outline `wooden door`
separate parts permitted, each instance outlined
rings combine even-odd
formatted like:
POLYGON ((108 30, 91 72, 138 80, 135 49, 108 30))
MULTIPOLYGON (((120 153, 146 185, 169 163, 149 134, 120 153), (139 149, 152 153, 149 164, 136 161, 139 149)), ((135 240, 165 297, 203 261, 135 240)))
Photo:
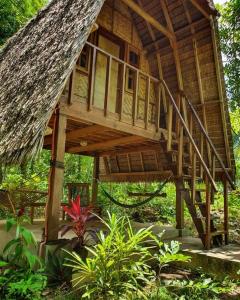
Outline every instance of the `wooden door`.
MULTIPOLYGON (((107 59, 106 55, 98 52, 97 57, 96 64, 96 68, 94 94, 94 106, 102 109, 104 108, 105 94, 106 81, 107 69, 107 59)), ((108 99, 108 111, 115 113, 117 105, 118 85, 119 63, 113 60, 112 63, 110 77, 110 87, 108 99)), ((99 36, 98 45, 99 47, 108 53, 118 58, 120 57, 120 45, 110 40, 106 37, 100 34, 99 36)))

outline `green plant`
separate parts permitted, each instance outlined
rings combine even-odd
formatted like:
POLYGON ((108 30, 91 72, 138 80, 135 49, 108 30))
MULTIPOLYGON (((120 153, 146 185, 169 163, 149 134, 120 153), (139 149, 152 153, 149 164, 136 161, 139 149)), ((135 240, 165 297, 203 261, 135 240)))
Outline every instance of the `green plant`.
POLYGON ((64 288, 69 287, 71 282, 72 276, 72 269, 64 265, 65 259, 66 258, 63 252, 58 252, 57 255, 53 254, 49 251, 47 257, 47 261, 45 271, 45 273, 47 277, 47 285, 52 288, 59 287, 64 288))
POLYGON ((0 261, 0 299, 40 299, 41 294, 46 284, 46 277, 43 273, 41 260, 32 252, 36 250, 36 242, 32 232, 25 228, 23 225, 28 219, 23 215, 24 210, 22 208, 16 217, 12 217, 6 221, 6 229, 8 232, 15 226, 16 233, 15 234, 15 238, 8 242, 3 251, 3 254, 0 261))
POLYGON ((24 215, 24 211, 25 210, 21 209, 16 217, 9 218, 6 222, 6 231, 9 232, 15 225, 15 238, 9 241, 6 245, 3 250, 3 258, 7 261, 12 262, 10 263, 19 266, 17 267, 22 267, 32 269, 35 267, 41 267, 41 262, 38 256, 32 253, 35 249, 36 252, 36 241, 31 231, 24 227, 23 223, 29 222, 29 218, 24 215), (31 251, 30 248, 34 249, 31 251))
POLYGON ((154 258, 157 260, 159 269, 158 277, 160 277, 161 272, 163 268, 167 266, 171 263, 174 262, 174 263, 179 262, 189 262, 190 260, 190 256, 185 255, 181 253, 179 253, 180 251, 180 243, 176 241, 172 241, 168 244, 169 243, 163 243, 161 240, 161 236, 158 237, 154 236, 153 237, 158 248, 158 252, 154 254, 154 258))
POLYGON ((216 281, 209 277, 205 277, 207 276, 203 274, 199 277, 194 280, 176 280, 169 284, 169 288, 170 288, 172 292, 179 296, 181 300, 201 300, 216 299, 220 299, 220 295, 226 293, 230 292, 233 288, 234 284, 227 279, 221 282, 216 281))
POLYGON ((143 286, 153 277, 153 273, 147 263, 151 256, 148 247, 143 244, 151 237, 151 228, 146 229, 142 229, 134 233, 128 218, 124 217, 117 218, 114 214, 111 217, 109 213, 108 222, 103 222, 109 231, 106 235, 101 231, 99 234, 99 243, 92 248, 87 248, 93 257, 87 258, 85 262, 80 256, 75 253, 71 253, 72 258, 66 264, 75 270, 75 277, 73 281, 74 286, 79 288, 83 294, 82 298, 95 299, 127 299, 127 295, 138 294, 147 299, 142 292, 143 286))
POLYGON ((12 300, 17 299, 19 300, 24 299, 35 299, 33 300, 41 299, 41 294, 46 285, 46 276, 43 275, 43 271, 39 270, 36 272, 30 271, 26 271, 26 269, 20 268, 15 268, 10 264, 5 263, 7 262, 1 261, 0 266, 4 266, 4 268, 0 269, 0 299, 12 300))

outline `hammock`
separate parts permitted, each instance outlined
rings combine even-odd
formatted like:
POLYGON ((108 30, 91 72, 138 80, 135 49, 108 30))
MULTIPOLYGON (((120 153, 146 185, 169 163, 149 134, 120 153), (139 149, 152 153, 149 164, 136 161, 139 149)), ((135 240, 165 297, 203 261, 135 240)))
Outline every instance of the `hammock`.
POLYGON ((160 185, 158 189, 149 197, 141 202, 139 202, 135 204, 125 204, 118 201, 112 196, 100 185, 101 188, 104 194, 110 201, 119 206, 125 208, 135 208, 146 204, 156 197, 160 195, 159 194, 162 190, 169 180, 171 176, 169 178, 164 181, 162 185, 160 185))

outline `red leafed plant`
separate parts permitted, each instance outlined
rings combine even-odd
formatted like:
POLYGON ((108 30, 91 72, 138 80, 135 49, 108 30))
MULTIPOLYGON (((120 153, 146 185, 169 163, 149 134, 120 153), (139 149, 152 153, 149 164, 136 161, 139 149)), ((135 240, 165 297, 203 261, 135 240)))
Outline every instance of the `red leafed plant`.
POLYGON ((63 237, 67 232, 71 230, 75 233, 77 237, 72 239, 71 241, 73 250, 79 250, 84 247, 86 243, 86 239, 88 239, 90 234, 94 239, 96 238, 96 234, 94 231, 86 229, 86 225, 87 221, 93 218, 95 216, 91 213, 93 212, 93 207, 90 205, 86 207, 81 207, 81 202, 79 194, 78 196, 76 196, 75 200, 71 200, 71 205, 69 206, 64 206, 63 209, 71 219, 73 223, 69 224, 63 225, 60 231, 61 231, 61 236, 63 237))
POLYGON ((64 210, 72 220, 72 225, 68 225, 65 227, 65 231, 62 231, 62 236, 68 231, 72 229, 74 231, 78 238, 79 238, 83 237, 86 231, 86 223, 92 216, 92 210, 93 210, 92 206, 82 207, 81 207, 80 203, 81 203, 80 199, 80 195, 79 195, 74 198, 76 199, 71 201, 71 205, 70 207, 66 206, 63 207, 64 210))

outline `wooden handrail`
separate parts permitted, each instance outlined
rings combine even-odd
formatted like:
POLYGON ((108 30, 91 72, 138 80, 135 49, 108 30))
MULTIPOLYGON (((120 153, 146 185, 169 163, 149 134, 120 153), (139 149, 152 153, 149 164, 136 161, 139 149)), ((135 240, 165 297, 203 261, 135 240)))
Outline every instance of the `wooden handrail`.
POLYGON ((184 93, 183 94, 183 95, 192 112, 193 116, 194 116, 201 131, 204 136, 209 144, 212 150, 214 155, 217 159, 220 164, 221 167, 224 172, 226 177, 232 188, 233 189, 235 189, 236 188, 234 183, 233 183, 232 179, 229 174, 225 166, 216 149, 205 129, 195 109, 192 104, 184 93))
POLYGON ((215 182, 204 160, 200 153, 198 148, 191 134, 185 121, 182 116, 172 95, 165 81, 161 79, 162 80, 160 80, 168 94, 172 105, 175 111, 181 122, 183 127, 186 132, 189 139, 197 155, 210 182, 214 190, 217 191, 217 187, 215 182))
POLYGON ((103 54, 108 57, 111 57, 111 59, 121 64, 125 64, 127 68, 134 70, 140 72, 138 73, 146 77, 151 79, 154 82, 158 83, 160 82, 159 79, 156 78, 152 76, 151 75, 144 72, 137 68, 132 65, 131 65, 123 60, 122 60, 117 57, 110 54, 104 50, 93 44, 89 42, 86 42, 87 45, 92 48, 97 50, 97 51, 102 53, 103 54))

